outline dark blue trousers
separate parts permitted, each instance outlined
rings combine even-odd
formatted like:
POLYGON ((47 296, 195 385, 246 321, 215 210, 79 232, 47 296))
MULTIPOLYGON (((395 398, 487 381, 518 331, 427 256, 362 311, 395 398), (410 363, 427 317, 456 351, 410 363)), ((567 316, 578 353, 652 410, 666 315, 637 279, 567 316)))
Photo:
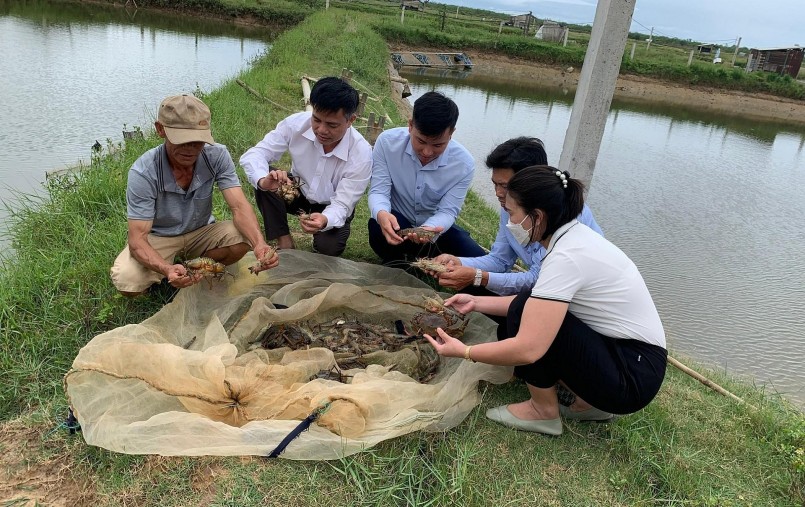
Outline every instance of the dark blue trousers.
MULTIPOLYGON (((368 224, 369 242, 371 247, 384 264, 400 267, 399 263, 414 261, 418 258, 433 257, 445 253, 463 257, 478 257, 487 253, 473 240, 467 231, 454 224, 450 229, 442 233, 434 243, 420 244, 406 241, 399 245, 392 245, 388 243, 382 233, 379 225, 374 218, 370 218, 368 224)), ((396 211, 390 211, 396 217, 401 230, 413 226, 406 218, 396 211)))

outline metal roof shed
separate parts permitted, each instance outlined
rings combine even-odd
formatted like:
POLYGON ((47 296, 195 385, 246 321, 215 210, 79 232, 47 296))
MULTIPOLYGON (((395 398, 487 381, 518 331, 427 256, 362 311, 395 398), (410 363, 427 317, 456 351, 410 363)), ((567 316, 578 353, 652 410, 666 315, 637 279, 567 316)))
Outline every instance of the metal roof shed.
POLYGON ((790 47, 758 49, 750 49, 750 59, 747 65, 747 72, 761 71, 774 72, 782 75, 787 74, 796 78, 800 70, 803 58, 803 48, 798 46, 790 47))

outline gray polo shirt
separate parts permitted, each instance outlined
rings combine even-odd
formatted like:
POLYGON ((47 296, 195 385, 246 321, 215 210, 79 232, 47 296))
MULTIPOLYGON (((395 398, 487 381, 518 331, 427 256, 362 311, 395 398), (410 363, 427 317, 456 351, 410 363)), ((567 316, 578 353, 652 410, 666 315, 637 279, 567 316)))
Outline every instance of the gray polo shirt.
POLYGON ((240 186, 232 158, 224 145, 206 145, 197 159, 192 182, 186 191, 177 184, 170 165, 164 144, 150 150, 137 159, 129 171, 127 187, 127 218, 134 220, 153 221, 151 234, 159 236, 176 236, 190 232, 208 224, 212 214, 212 199, 214 183, 221 190, 240 186))

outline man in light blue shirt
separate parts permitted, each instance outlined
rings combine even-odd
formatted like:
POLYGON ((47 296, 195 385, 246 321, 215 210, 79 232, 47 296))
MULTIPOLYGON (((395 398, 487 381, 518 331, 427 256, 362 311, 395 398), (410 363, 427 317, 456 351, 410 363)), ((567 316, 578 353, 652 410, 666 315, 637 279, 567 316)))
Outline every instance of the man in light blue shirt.
MULTIPOLYGON (((547 165, 547 156, 542 141, 536 138, 519 137, 508 140, 497 147, 487 157, 486 164, 492 171, 492 180, 497 198, 501 204, 499 229, 489 254, 477 257, 459 257, 445 254, 438 256, 436 260, 448 266, 451 270, 438 276, 439 285, 459 291, 472 293, 478 295, 511 295, 532 289, 538 277, 545 249, 537 242, 522 246, 507 228, 509 216, 504 208, 508 182, 519 170, 536 165, 547 165), (518 258, 522 259, 529 268, 526 272, 511 272, 518 258)), ((600 234, 604 235, 586 204, 577 220, 600 234)))
POLYGON ((385 131, 378 138, 374 146, 372 172, 368 201, 371 217, 368 224, 370 245, 385 265, 403 261, 411 261, 418 257, 430 257, 442 253, 471 257, 484 255, 484 251, 467 232, 455 224, 473 177, 474 162, 469 152, 451 137, 456 125, 459 113, 456 103, 439 92, 427 92, 415 101, 412 118, 408 126, 385 131), (417 227, 432 233, 433 237, 414 233, 399 235, 400 230, 417 227))

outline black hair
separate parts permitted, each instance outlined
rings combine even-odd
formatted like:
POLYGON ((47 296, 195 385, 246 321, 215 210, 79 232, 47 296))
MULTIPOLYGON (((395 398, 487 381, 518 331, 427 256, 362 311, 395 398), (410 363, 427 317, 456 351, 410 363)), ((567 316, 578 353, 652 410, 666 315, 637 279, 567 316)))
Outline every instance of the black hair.
POLYGON ((412 119, 414 127, 423 135, 429 137, 439 136, 448 129, 453 130, 456 126, 459 115, 459 111, 455 102, 440 92, 430 91, 419 97, 414 103, 412 119))
POLYGON ((512 138, 497 146, 486 158, 486 166, 491 169, 511 169, 516 173, 525 168, 530 166, 541 165, 548 165, 547 156, 543 142, 539 138, 522 136, 523 137, 512 138))
POLYGON ((310 102, 315 110, 327 113, 336 113, 341 109, 348 120, 356 111, 359 103, 359 97, 358 93, 350 84, 338 77, 325 77, 318 80, 311 89, 310 102))
POLYGON ((552 234, 563 225, 576 218, 581 212, 584 205, 584 186, 580 180, 571 178, 566 171, 560 173, 566 178, 567 188, 563 188, 563 179, 557 175, 560 171, 553 167, 544 165, 525 168, 516 173, 508 183, 508 195, 534 220, 537 210, 541 210, 546 215, 545 220, 546 228, 542 236, 535 240, 540 241, 552 234))

